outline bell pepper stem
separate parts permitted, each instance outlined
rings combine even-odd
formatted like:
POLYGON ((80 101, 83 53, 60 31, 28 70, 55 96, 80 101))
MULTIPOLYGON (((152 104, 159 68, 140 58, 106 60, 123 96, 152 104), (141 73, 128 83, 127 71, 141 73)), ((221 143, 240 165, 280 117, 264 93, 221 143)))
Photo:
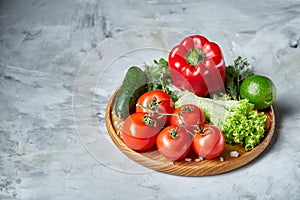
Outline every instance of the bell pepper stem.
POLYGON ((202 50, 198 49, 192 49, 187 53, 186 58, 187 63, 193 66, 197 66, 199 64, 204 61, 205 57, 205 55, 202 50))

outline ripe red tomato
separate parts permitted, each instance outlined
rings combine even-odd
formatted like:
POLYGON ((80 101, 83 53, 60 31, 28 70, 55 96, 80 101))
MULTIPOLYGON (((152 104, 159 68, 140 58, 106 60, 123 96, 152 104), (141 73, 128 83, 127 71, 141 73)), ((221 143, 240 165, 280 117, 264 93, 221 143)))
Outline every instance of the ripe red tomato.
POLYGON ((186 132, 184 128, 182 127, 168 126, 159 133, 157 137, 156 144, 158 150, 163 156, 172 161, 174 161, 182 159, 189 153, 192 142, 192 138, 190 134, 186 132))
POLYGON ((224 149, 225 145, 225 141, 223 133, 216 127, 212 125, 206 125, 202 126, 202 133, 196 133, 194 136, 192 147, 194 151, 198 156, 209 159, 212 159, 217 157, 220 156, 224 149))
MULTIPOLYGON (((148 109, 149 109, 156 112, 163 113, 172 113, 174 110, 174 104, 172 100, 168 94, 163 91, 159 90, 152 90, 154 91, 149 91, 140 96, 137 102, 136 111, 137 112, 148 112, 147 108, 148 109)), ((160 126, 164 126, 168 123, 169 117, 155 114, 154 113, 154 117, 157 121, 157 125, 160 126)))
POLYGON ((205 116, 203 112, 200 108, 195 105, 191 104, 186 104, 177 108, 173 113, 173 114, 177 114, 179 116, 171 116, 170 119, 170 125, 175 126, 183 126, 189 131, 192 133, 196 133, 194 132, 197 131, 199 126, 201 126, 205 124, 206 120, 205 116))
POLYGON ((135 113, 131 115, 125 120, 121 130, 122 138, 125 143, 129 148, 140 151, 144 151, 149 149, 154 146, 156 142, 157 134, 159 133, 160 129, 159 127, 155 127, 150 125, 147 125, 144 121, 143 123, 144 117, 147 113, 135 113))

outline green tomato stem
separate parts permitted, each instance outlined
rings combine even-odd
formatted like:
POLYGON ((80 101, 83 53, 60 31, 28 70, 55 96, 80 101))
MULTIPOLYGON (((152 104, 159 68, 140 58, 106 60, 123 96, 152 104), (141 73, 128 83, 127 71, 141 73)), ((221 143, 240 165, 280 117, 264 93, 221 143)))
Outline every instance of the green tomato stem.
POLYGON ((202 50, 198 49, 193 49, 191 50, 190 50, 186 56, 186 60, 188 64, 195 66, 196 66, 205 60, 206 57, 202 50))
MULTIPOLYGON (((165 116, 174 116, 178 118, 181 122, 181 123, 184 127, 187 133, 191 134, 191 136, 194 136, 195 133, 193 133, 186 128, 188 126, 192 126, 196 127, 196 128, 201 134, 203 131, 199 125, 195 124, 191 124, 185 123, 182 117, 182 113, 181 112, 177 114, 171 113, 162 113, 158 112, 158 108, 154 108, 154 110, 148 108, 140 104, 135 104, 138 106, 146 110, 147 111, 149 116, 151 117, 158 114, 157 119, 159 119, 165 116)), ((146 122, 147 122, 146 125, 149 121, 150 122, 149 125, 150 125, 155 124, 156 124, 153 119, 149 120, 147 119, 143 119, 144 124, 146 122)), ((177 130, 178 129, 176 129, 175 134, 177 130)), ((173 138, 177 137, 173 134, 175 136, 173 138)))

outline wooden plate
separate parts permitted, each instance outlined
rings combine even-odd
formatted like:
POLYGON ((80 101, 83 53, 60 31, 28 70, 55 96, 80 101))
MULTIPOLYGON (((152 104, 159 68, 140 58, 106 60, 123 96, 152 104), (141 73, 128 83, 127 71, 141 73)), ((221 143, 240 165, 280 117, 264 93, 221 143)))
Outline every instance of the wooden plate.
POLYGON ((219 174, 234 170, 250 162, 263 152, 270 142, 273 136, 275 128, 275 119, 274 112, 272 107, 264 111, 267 115, 267 119, 265 127, 266 131, 264 139, 262 140, 260 144, 250 151, 245 151, 243 145, 232 145, 226 144, 225 148, 221 156, 225 159, 222 162, 219 157, 212 160, 204 160, 200 161, 196 159, 195 155, 192 154, 187 156, 188 159, 172 162, 163 157, 155 148, 145 152, 138 152, 131 149, 123 142, 119 135, 120 131, 120 127, 119 123, 121 123, 112 111, 115 97, 117 93, 117 90, 110 99, 106 111, 106 127, 111 138, 117 147, 130 158, 142 165, 157 171, 175 175, 188 176, 205 176, 219 174), (238 158, 230 157, 230 151, 236 151, 240 154, 238 158))

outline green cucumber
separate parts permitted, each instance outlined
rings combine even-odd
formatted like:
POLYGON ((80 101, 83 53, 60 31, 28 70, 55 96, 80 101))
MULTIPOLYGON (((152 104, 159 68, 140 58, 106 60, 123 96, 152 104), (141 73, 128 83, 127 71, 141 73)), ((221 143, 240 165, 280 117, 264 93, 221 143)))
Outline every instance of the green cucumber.
POLYGON ((146 76, 143 70, 138 67, 134 66, 131 66, 126 73, 125 77, 119 91, 118 92, 115 99, 114 110, 115 113, 119 118, 124 119, 128 117, 129 115, 135 111, 136 102, 141 95, 147 91, 147 81, 146 76))

